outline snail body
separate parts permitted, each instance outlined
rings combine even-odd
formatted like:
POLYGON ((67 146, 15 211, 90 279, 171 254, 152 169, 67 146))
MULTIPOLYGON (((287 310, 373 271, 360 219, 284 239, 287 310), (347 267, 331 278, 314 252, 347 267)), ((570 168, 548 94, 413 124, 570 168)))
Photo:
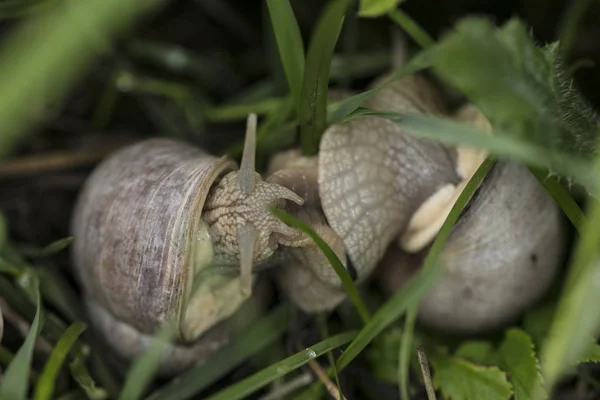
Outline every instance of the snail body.
POLYGON ((117 331, 121 336, 120 340, 108 340, 109 344, 128 361, 134 358, 147 344, 149 338, 162 327, 168 325, 174 329, 176 345, 163 364, 165 372, 176 364, 183 370, 192 362, 191 354, 195 349, 201 359, 225 340, 227 335, 207 333, 232 315, 251 295, 252 271, 266 264, 284 236, 296 233, 267 210, 268 206, 281 206, 287 200, 302 202, 293 192, 275 184, 264 182, 254 170, 254 157, 256 116, 251 115, 241 169, 237 171, 237 164, 226 156, 216 157, 187 144, 169 139, 149 139, 118 151, 102 162, 93 172, 84 185, 75 208, 72 221, 73 243, 72 252, 74 264, 81 283, 91 319, 106 338, 117 331), (185 355, 186 361, 177 360, 177 355, 185 355), (186 350, 176 350, 179 344, 186 350))
MULTIPOLYGON (((318 195, 324 219, 343 244, 348 269, 353 270, 357 283, 368 279, 380 264, 385 264, 377 274, 389 293, 399 289, 394 274, 403 275, 420 267, 423 257, 464 187, 485 158, 485 153, 470 148, 454 148, 409 134, 388 119, 365 115, 329 127, 323 134, 316 163, 318 195)), ((440 259, 447 273, 422 303, 419 316, 423 322, 443 329, 474 333, 497 327, 515 317, 545 293, 557 271, 565 248, 565 227, 561 212, 550 196, 526 168, 514 162, 499 161, 493 172, 482 183, 455 227, 440 259)), ((413 112, 434 115, 449 115, 434 87, 421 76, 414 75, 391 83, 364 103, 365 107, 381 111, 413 112)), ((302 268, 315 270, 315 266, 299 265, 296 259, 286 273, 279 269, 280 284, 292 299, 300 298, 303 289, 294 284, 302 268)), ((471 105, 460 110, 454 117, 490 131, 489 122, 471 105)), ((335 307, 344 297, 335 295, 330 303, 303 301, 298 305, 308 312, 335 307)), ((326 281, 330 291, 341 290, 341 282, 322 273, 312 276, 322 287, 326 281)), ((276 176, 292 173, 293 165, 272 173, 276 176)), ((384 81, 384 77, 374 81, 374 87, 384 81)))

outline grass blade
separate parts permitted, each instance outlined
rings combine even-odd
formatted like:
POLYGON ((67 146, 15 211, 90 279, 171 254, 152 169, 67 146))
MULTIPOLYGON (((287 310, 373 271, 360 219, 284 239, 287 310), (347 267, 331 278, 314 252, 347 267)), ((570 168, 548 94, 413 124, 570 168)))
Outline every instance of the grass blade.
POLYGON ((95 400, 102 400, 108 398, 108 392, 103 388, 97 387, 95 382, 91 377, 85 364, 85 360, 89 353, 89 348, 86 346, 81 346, 75 354, 73 361, 69 364, 69 368, 71 375, 78 385, 84 391, 88 398, 95 400))
POLYGON ((70 1, 58 3, 47 12, 35 15, 13 31, 12 35, 5 40, 0 51, 0 86, 2 90, 0 101, 0 124, 3 128, 0 137, 0 157, 7 155, 38 119, 32 117, 32 105, 40 103, 40 99, 49 102, 61 99, 66 93, 71 84, 75 82, 95 56, 105 49, 105 42, 112 39, 136 19, 142 13, 161 3, 161 0, 125 2, 118 0, 89 0, 85 2, 70 1))
POLYGON ((359 109, 349 116, 348 119, 364 115, 373 115, 388 119, 412 134, 434 140, 447 145, 454 146, 461 145, 485 150, 490 154, 497 156, 502 156, 517 160, 533 167, 546 168, 576 179, 588 192, 596 197, 600 195, 600 184, 596 178, 600 168, 585 158, 533 144, 524 139, 501 134, 491 135, 465 124, 450 119, 419 114, 383 112, 365 109, 359 109))
POLYGON ((567 189, 553 178, 548 176, 549 175, 538 169, 530 168, 531 172, 546 189, 561 208, 572 224, 580 234, 587 219, 587 218, 567 189))
POLYGON ((403 0, 360 0, 359 16, 364 18, 367 17, 379 17, 395 9, 403 0))
POLYGON ((51 399, 53 395, 55 382, 59 372, 69 352, 76 341, 86 328, 86 326, 83 322, 79 321, 71 325, 64 333, 57 343, 48 360, 37 382, 35 389, 34 399, 37 400, 51 399))
POLYGON ((39 284, 37 276, 33 273, 32 278, 32 287, 34 291, 36 299, 36 313, 32 323, 31 327, 23 344, 6 370, 3 379, 2 384, 0 384, 0 400, 25 400, 27 395, 28 383, 31 371, 31 364, 36 340, 41 331, 43 310, 42 305, 41 296, 39 292, 39 284))
POLYGON ((357 311, 364 323, 367 323, 370 319, 370 315, 366 306, 362 299, 354 282, 345 267, 333 251, 321 237, 308 225, 285 211, 278 209, 272 209, 272 212, 280 219, 287 224, 300 230, 308 235, 315 243, 326 257, 340 279, 350 299, 355 306, 357 311))
POLYGON ((271 313, 250 326, 244 333, 213 355, 210 362, 194 368, 180 376, 170 383, 150 395, 147 400, 163 400, 177 399, 182 400, 190 398, 206 388, 232 370, 245 360, 262 351, 280 337, 287 330, 290 307, 286 305, 281 305, 271 313))
POLYGON ((388 78, 385 82, 378 86, 371 89, 332 104, 328 108, 328 124, 338 123, 350 118, 353 113, 368 99, 376 94, 382 89, 391 83, 397 80, 427 68, 431 66, 430 52, 424 51, 413 58, 403 67, 398 70, 388 78))
MULTIPOLYGON (((581 228, 581 234, 570 265, 570 270, 559 301, 548 336, 542 346, 540 358, 542 362, 541 367, 546 386, 548 393, 563 374, 585 356, 600 326, 600 316, 592 306, 600 301, 600 263, 598 251, 598 244, 600 240, 600 203, 592 200, 589 207, 588 219, 581 228)), ((538 392, 538 398, 542 398, 543 394, 538 392)))
MULTIPOLYGON (((473 194, 496 161, 488 157, 480 166, 465 186, 455 203, 439 231, 425 260, 422 268, 425 273, 432 273, 441 266, 437 263, 446 241, 450 235, 464 208, 473 194)), ((408 390, 408 386, 410 359, 414 333, 414 327, 416 322, 418 311, 418 304, 409 308, 405 324, 404 330, 402 334, 403 338, 401 345, 399 362, 400 386, 401 398, 404 400, 409 400, 408 390)))
POLYGON ((317 153, 320 137, 327 124, 327 97, 329 82, 329 76, 334 49, 342 27, 345 14, 350 4, 350 0, 331 0, 318 21, 309 46, 306 62, 301 94, 300 125, 300 138, 303 155, 313 155, 317 153))
POLYGON ((410 35, 415 42, 420 46, 425 49, 433 46, 435 42, 410 16, 400 9, 393 9, 387 15, 406 32, 410 35))
POLYGON ((210 397, 209 400, 230 400, 246 398, 246 397, 279 378, 299 368, 314 359, 328 352, 349 342, 356 337, 356 332, 345 332, 331 337, 266 368, 237 383, 210 397))
POLYGON ((297 114, 300 110, 302 85, 304 74, 305 59, 304 44, 299 27, 289 0, 267 0, 268 9, 277 45, 288 83, 290 93, 296 105, 297 114))
POLYGON ((34 258, 41 258, 51 256, 67 248, 73 240, 73 237, 64 237, 66 238, 59 239, 40 249, 38 248, 29 248, 25 247, 20 249, 21 254, 27 257, 34 258))
POLYGON ((123 400, 129 400, 140 399, 151 381, 158 370, 165 351, 172 340, 174 333, 169 327, 162 329, 154 336, 150 345, 134 362, 129 369, 119 398, 123 400))

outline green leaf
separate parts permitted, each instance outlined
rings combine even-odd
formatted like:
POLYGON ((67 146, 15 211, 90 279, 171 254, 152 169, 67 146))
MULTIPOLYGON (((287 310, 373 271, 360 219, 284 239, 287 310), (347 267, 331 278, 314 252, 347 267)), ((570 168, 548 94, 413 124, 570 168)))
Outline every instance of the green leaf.
POLYGON ((75 355, 73 361, 69 363, 69 368, 71 375, 89 399, 96 400, 103 400, 108 398, 108 392, 103 388, 97 387, 95 382, 90 375, 85 364, 85 360, 89 354, 89 347, 85 346, 81 346, 75 355))
MULTIPOLYGON (((522 22, 513 18, 500 28, 496 28, 489 19, 470 17, 459 22, 456 27, 432 48, 433 69, 444 81, 461 92, 482 111, 492 124, 494 132, 515 138, 527 139, 530 145, 534 145, 568 154, 574 153, 586 157, 596 151, 596 142, 600 134, 600 129, 594 110, 577 90, 571 78, 564 74, 556 43, 543 47, 538 47, 522 22)), ((579 175, 569 173, 551 164, 545 166, 552 172, 572 179, 588 188, 591 178, 584 183, 578 181, 579 175)))
POLYGON ((36 304, 36 313, 29 331, 22 346, 19 349, 14 358, 6 370, 0 387, 0 400, 25 400, 27 396, 28 383, 31 371, 31 364, 36 340, 41 331, 43 316, 43 311, 41 297, 38 289, 39 283, 35 274, 32 277, 32 281, 31 285, 34 289, 36 304))
POLYGON ((480 340, 470 340, 461 343, 454 353, 455 357, 456 356, 480 365, 488 365, 494 363, 495 359, 495 350, 491 342, 480 340))
POLYGON ((301 104, 301 94, 304 75, 305 59, 304 46, 303 41, 299 27, 289 0, 267 0, 268 9, 281 60, 283 65, 288 83, 290 93, 296 105, 297 114, 300 112, 301 104))
POLYGON ((165 327, 156 333, 147 349, 139 356, 136 359, 129 369, 119 398, 122 400, 132 400, 141 398, 148 385, 152 380, 160 367, 160 363, 174 336, 174 333, 170 327, 165 327))
POLYGON ((338 334, 305 349, 252 375, 245 379, 232 385, 212 396, 207 399, 212 400, 226 400, 243 399, 265 386, 279 378, 299 368, 314 359, 328 352, 349 342, 356 337, 356 332, 345 332, 347 333, 338 334))
POLYGON ((479 366, 459 357, 450 356, 444 352, 439 351, 437 352, 432 352, 429 357, 434 370, 433 379, 434 386, 441 391, 444 396, 453 400, 508 400, 512 394, 512 390, 511 385, 508 381, 506 375, 497 367, 479 366))
POLYGON ((345 14, 350 4, 350 0, 331 0, 320 17, 313 33, 307 56, 301 93, 300 126, 300 136, 303 155, 313 155, 317 153, 321 135, 325 129, 327 122, 327 97, 329 82, 329 76, 334 49, 342 27, 345 14))
POLYGON ((373 343, 366 351, 366 355, 369 362, 369 366, 374 375, 379 379, 394 384, 398 384, 398 350, 402 342, 402 329, 394 327, 385 331, 374 339, 373 343))
POLYGON ((355 306, 364 323, 367 323, 370 319, 370 315, 366 306, 361 297, 355 284, 350 275, 342 263, 333 251, 327 244, 310 226, 288 213, 280 209, 271 209, 272 213, 287 224, 300 230, 308 235, 315 243, 323 253, 340 279, 350 299, 355 306))
POLYGON ((552 324, 553 317, 557 307, 557 303, 553 301, 547 301, 527 311, 523 318, 523 328, 532 338, 534 342, 537 346, 540 346, 546 338, 552 324))
POLYGON ((64 237, 66 238, 59 239, 40 249, 39 248, 23 247, 20 250, 23 255, 27 257, 34 258, 41 258, 50 256, 55 254, 59 252, 68 247, 73 240, 73 237, 64 237))
POLYGON ((51 399, 53 397, 55 382, 62 366, 69 352, 76 341, 86 328, 86 326, 83 322, 79 321, 70 326, 63 334, 57 343, 48 360, 41 374, 35 387, 34 399, 37 400, 51 399))
POLYGON ((378 17, 383 15, 395 9, 403 0, 360 0, 359 15, 361 17, 378 17))
POLYGON ((157 391, 148 396, 147 400, 189 399, 209 386, 239 365, 245 360, 262 351, 279 338, 287 330, 290 311, 289 305, 281 305, 269 314, 251 325, 247 330, 212 356, 209 362, 199 365, 184 373, 157 391))
POLYGON ((513 387, 515 400, 529 400, 533 399, 533 395, 539 391, 546 397, 547 393, 543 392, 542 379, 539 369, 539 361, 536 355, 533 342, 530 336, 520 329, 512 328, 505 331, 505 338, 498 350, 498 366, 509 374, 509 380, 513 387))
POLYGON ((600 363, 600 345, 596 343, 593 343, 588 353, 583 358, 578 361, 581 363, 600 363))

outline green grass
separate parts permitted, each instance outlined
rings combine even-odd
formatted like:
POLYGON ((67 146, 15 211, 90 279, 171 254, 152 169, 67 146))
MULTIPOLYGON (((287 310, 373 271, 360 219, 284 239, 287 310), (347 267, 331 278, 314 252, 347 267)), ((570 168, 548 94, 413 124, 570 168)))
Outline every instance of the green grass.
MULTIPOLYGON (((499 25, 481 16, 460 19, 439 38, 432 38, 403 9, 402 0, 326 1, 308 34, 290 1, 265 0, 267 23, 271 28, 288 93, 278 93, 279 80, 270 69, 260 82, 236 69, 243 61, 232 62, 196 56, 190 48, 177 53, 187 61, 177 69, 167 55, 175 53, 168 43, 149 43, 137 36, 135 21, 163 13, 167 1, 127 2, 112 0, 89 0, 84 3, 63 0, 29 0, 25 2, 7 1, 0 6, 0 18, 18 22, 0 44, 0 158, 15 157, 20 146, 41 133, 44 111, 58 109, 84 76, 94 71, 99 55, 110 61, 112 73, 103 78, 104 89, 90 118, 91 124, 104 131, 118 110, 121 96, 134 96, 160 135, 178 135, 206 143, 212 126, 244 120, 249 112, 259 113, 258 154, 264 162, 277 151, 297 144, 306 156, 317 154, 320 138, 327 126, 367 115, 385 118, 412 134, 452 146, 465 145, 486 150, 490 154, 462 193, 432 245, 421 269, 395 294, 386 300, 368 283, 359 288, 335 254, 315 232, 292 215, 275 210, 277 217, 306 233, 326 255, 348 294, 348 301, 316 322, 313 315, 303 321, 289 303, 273 306, 204 362, 169 381, 155 378, 168 331, 160 331, 151 346, 130 367, 123 377, 119 376, 83 320, 79 289, 72 285, 72 269, 46 269, 47 261, 66 254, 73 238, 57 238, 50 244, 15 243, 9 220, 0 214, 0 297, 30 326, 27 334, 0 345, 0 400, 65 398, 178 399, 194 398, 239 399, 287 386, 313 359, 325 366, 342 392, 349 383, 345 373, 354 366, 383 372, 406 400, 423 384, 409 377, 415 370, 415 345, 423 343, 432 360, 434 385, 438 393, 454 393, 454 400, 470 399, 468 393, 494 393, 499 398, 542 399, 571 375, 580 383, 591 378, 584 361, 600 362, 596 341, 600 328, 600 316, 592 306, 600 302, 598 246, 600 239, 600 161, 593 147, 600 131, 594 112, 570 83, 570 76, 558 72, 578 64, 563 65, 563 56, 571 53, 582 17, 591 2, 583 1, 563 16, 561 41, 540 45, 533 40, 526 24, 516 18, 499 25), (561 208, 575 230, 574 247, 564 266, 565 279, 548 296, 552 309, 530 311, 521 322, 494 336, 480 336, 478 344, 422 329, 417 320, 419 302, 445 273, 437 258, 468 200, 497 157, 525 163, 561 208), (445 117, 364 109, 363 103, 393 81, 425 70, 481 109, 493 125, 493 136, 445 117), (328 104, 327 93, 340 82, 353 82, 390 67, 388 50, 353 48, 352 54, 341 54, 339 43, 353 33, 343 30, 349 17, 385 23, 402 30, 420 47, 383 85, 328 104), (219 90, 218 71, 238 74, 246 89, 223 100, 211 92, 219 90), (144 59, 163 73, 139 72, 135 61, 144 59), (380 366, 369 365, 369 354, 394 354, 380 366), (303 334, 320 330, 326 337, 306 343, 303 334), (52 347, 49 353, 33 351, 41 338, 52 347), (299 341, 308 347, 300 351, 288 345, 299 341), (522 360, 522 369, 513 367, 507 360, 522 360), (573 185, 580 194, 576 201, 569 190, 573 185)), ((286 397, 298 399, 328 398, 321 382, 314 382, 286 397)), ((238 157, 241 143, 227 142, 222 152, 238 157)), ((13 323, 3 309, 5 331, 13 323)))

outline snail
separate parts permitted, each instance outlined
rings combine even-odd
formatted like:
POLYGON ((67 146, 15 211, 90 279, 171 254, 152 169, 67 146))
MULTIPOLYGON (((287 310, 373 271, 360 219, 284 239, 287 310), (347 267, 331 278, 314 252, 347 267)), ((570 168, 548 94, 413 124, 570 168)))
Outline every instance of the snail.
MULTIPOLYGON (((303 195, 306 205, 315 204, 314 211, 321 218, 303 217, 325 231, 329 243, 340 243, 335 250, 357 283, 366 281, 380 265, 377 275, 388 294, 398 289, 401 276, 417 269, 459 195, 486 156, 484 152, 468 148, 453 148, 409 134, 389 120, 374 116, 361 116, 351 120, 329 126, 322 135, 318 157, 304 157, 294 149, 278 155, 271 162, 269 181, 278 182, 302 195, 302 187, 312 193, 303 195)), ((420 308, 420 319, 426 324, 450 331, 479 332, 497 327, 511 320, 545 293, 557 271, 566 246, 564 218, 560 209, 548 193, 525 167, 515 162, 499 160, 470 201, 444 248, 440 259, 446 271, 445 278, 427 295, 420 308)), ((285 267, 275 270, 280 288, 305 312, 330 310, 345 299, 340 281, 323 255, 306 260, 306 253, 299 250, 291 253, 285 267)), ((364 106, 376 110, 420 113, 441 116, 450 115, 435 87, 424 76, 415 74, 393 82, 365 102, 364 106)), ((459 110, 456 118, 490 131, 489 122, 471 105, 459 110)), ((288 209, 296 213, 307 209, 288 205, 288 209)), ((381 84, 388 76, 374 80, 373 87, 381 84)))
POLYGON ((204 359, 227 341, 225 321, 251 297, 255 272, 268 266, 271 258, 283 240, 297 235, 296 230, 286 225, 270 212, 269 207, 282 207, 288 202, 302 204, 303 199, 283 186, 264 181, 254 168, 257 116, 249 114, 244 148, 239 171, 235 162, 226 156, 216 157, 186 143, 166 138, 151 138, 116 151, 96 167, 83 186, 73 212, 71 230, 74 237, 72 252, 73 263, 82 286, 89 317, 101 335, 122 359, 130 361, 146 348, 154 333, 165 326, 173 327, 175 339, 161 365, 161 373, 177 373, 204 359))

